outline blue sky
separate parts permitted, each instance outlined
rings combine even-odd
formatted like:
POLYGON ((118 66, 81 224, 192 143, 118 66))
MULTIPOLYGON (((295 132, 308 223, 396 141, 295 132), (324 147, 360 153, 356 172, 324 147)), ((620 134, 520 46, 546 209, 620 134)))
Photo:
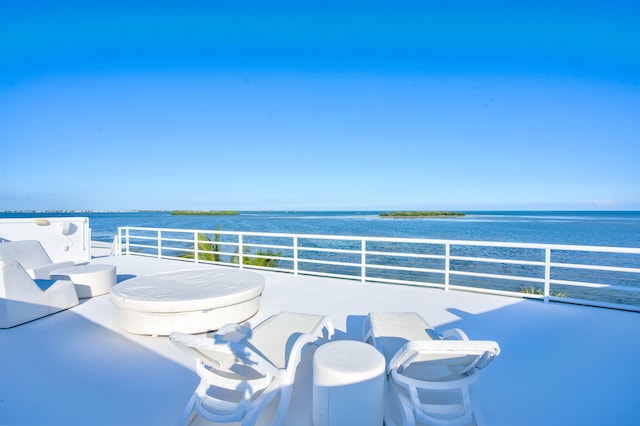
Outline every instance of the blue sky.
POLYGON ((522 209, 551 210, 640 209, 640 7, 631 2, 526 2, 416 1, 404 2, 93 1, 0 1, 0 210, 41 209, 305 209, 348 210, 457 209, 461 210, 522 209))

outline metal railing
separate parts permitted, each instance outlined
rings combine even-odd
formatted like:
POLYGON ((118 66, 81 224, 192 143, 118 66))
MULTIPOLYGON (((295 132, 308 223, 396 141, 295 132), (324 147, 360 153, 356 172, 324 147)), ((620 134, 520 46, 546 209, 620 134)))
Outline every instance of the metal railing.
POLYGON ((116 255, 136 255, 265 270, 384 283, 432 287, 538 299, 636 311, 640 311, 640 249, 632 248, 450 240, 319 235, 208 230, 131 227, 120 227, 115 242, 116 255))

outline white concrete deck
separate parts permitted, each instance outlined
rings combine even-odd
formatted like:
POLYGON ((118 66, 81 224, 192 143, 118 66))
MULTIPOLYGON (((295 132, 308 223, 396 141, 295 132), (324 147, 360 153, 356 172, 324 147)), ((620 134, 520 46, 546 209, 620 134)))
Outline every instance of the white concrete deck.
MULTIPOLYGON (((368 311, 416 311, 437 329, 460 327, 473 339, 497 340, 503 352, 483 373, 473 392, 474 404, 487 425, 597 425, 606 424, 627 425, 640 424, 640 367, 640 314, 628 312, 466 293, 414 287, 377 284, 363 284, 353 281, 299 276, 270 272, 259 272, 266 277, 266 285, 260 310, 249 322, 255 324, 275 313, 285 310, 329 315, 336 325, 336 339, 359 339, 363 319, 368 311)), ((192 362, 165 338, 132 335, 117 329, 116 309, 112 306, 108 294, 83 301, 72 309, 10 329, 0 330, 0 424, 34 424, 175 425, 198 381, 192 362)), ((97 259, 93 262, 116 264, 119 281, 133 276, 198 266, 189 263, 131 256, 97 259)), ((310 360, 308 356, 303 362, 296 385, 287 424, 308 426, 311 422, 311 381, 310 360)))

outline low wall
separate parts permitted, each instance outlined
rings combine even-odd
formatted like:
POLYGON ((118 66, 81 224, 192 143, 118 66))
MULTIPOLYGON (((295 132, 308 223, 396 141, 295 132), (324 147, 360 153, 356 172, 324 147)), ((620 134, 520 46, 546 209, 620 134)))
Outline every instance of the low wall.
POLYGON ((77 263, 90 261, 91 253, 89 219, 85 217, 56 217, 54 218, 0 218, 0 241, 5 240, 11 241, 22 240, 39 240, 51 258, 53 262, 58 262, 71 260, 77 263))

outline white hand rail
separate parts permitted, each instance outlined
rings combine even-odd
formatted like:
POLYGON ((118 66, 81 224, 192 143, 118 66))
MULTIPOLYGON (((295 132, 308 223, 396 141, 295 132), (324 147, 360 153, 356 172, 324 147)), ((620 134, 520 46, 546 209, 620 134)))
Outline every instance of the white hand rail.
POLYGON ((462 290, 575 303, 614 308, 640 311, 640 248, 476 241, 272 233, 133 227, 120 227, 118 232, 116 248, 119 255, 136 255, 185 260, 188 253, 194 262, 219 264, 243 268, 264 269, 301 274, 352 279, 361 281, 434 287, 446 290, 462 290), (215 241, 216 250, 203 252, 198 246, 200 233, 215 241), (217 260, 205 260, 200 255, 214 253, 217 260))

